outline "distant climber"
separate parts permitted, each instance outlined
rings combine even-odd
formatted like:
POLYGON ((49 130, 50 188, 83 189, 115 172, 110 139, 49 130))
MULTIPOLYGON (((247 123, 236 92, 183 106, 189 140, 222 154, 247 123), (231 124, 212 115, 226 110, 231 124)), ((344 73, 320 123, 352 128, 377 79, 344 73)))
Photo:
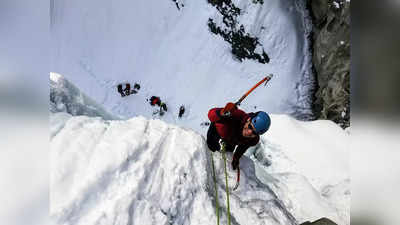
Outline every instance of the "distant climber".
POLYGON ((130 93, 133 94, 137 94, 140 89, 140 85, 137 83, 135 83, 133 88, 130 93))
POLYGON ((183 115, 185 111, 185 108, 183 104, 182 107, 181 105, 179 109, 179 113, 178 117, 181 118, 183 115))
POLYGON ((179 1, 177 0, 172 0, 176 5, 177 9, 180 10, 179 4, 182 6, 180 7, 184 7, 184 4, 183 3, 179 3, 179 1))
POLYGON ((122 84, 119 84, 117 87, 118 92, 120 93, 121 97, 125 97, 125 96, 124 92, 122 88, 122 84))
POLYGON ((259 141, 260 135, 265 133, 269 128, 271 123, 269 115, 262 111, 248 114, 238 108, 235 104, 230 102, 223 108, 214 108, 208 111, 209 120, 211 121, 207 134, 207 144, 210 150, 214 152, 220 150, 220 143, 219 145, 220 138, 226 145, 226 151, 233 152, 236 146, 238 146, 233 156, 233 159, 231 164, 233 169, 236 170, 239 165, 239 161, 241 157, 249 147, 256 145, 259 141))
POLYGON ((155 106, 155 105, 160 106, 160 109, 155 113, 159 112, 159 113, 161 116, 164 115, 164 114, 167 110, 167 106, 163 101, 162 103, 160 97, 156 96, 152 96, 150 99, 150 105, 155 106))
POLYGON ((124 89, 126 97, 127 96, 131 94, 130 85, 129 83, 126 83, 126 88, 124 89))
POLYGON ((140 90, 140 84, 136 83, 134 85, 134 89, 136 90, 140 90))

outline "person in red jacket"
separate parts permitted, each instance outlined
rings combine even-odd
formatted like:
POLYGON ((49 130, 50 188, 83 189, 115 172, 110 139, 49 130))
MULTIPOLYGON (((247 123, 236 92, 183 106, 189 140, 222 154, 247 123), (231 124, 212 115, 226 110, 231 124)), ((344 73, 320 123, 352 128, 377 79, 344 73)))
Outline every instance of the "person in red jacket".
POLYGON ((220 138, 226 145, 226 151, 232 152, 237 148, 233 156, 232 166, 235 171, 239 164, 239 160, 248 148, 257 144, 260 138, 259 135, 265 133, 269 128, 271 123, 269 115, 262 111, 248 114, 237 108, 235 104, 230 102, 223 108, 214 108, 208 111, 208 117, 211 123, 207 133, 207 144, 209 149, 214 152, 220 150, 220 143, 219 145, 220 138))

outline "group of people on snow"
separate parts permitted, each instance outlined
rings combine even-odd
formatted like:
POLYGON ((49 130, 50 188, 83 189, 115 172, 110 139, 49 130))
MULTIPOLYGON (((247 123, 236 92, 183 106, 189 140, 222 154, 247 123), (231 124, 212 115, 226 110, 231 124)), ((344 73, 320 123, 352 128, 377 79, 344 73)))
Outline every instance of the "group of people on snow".
MULTIPOLYGON (((131 94, 135 94, 139 92, 140 86, 138 83, 135 83, 133 88, 131 91, 131 87, 130 83, 126 83, 125 86, 125 88, 123 88, 123 84, 118 84, 117 89, 118 92, 120 93, 121 97, 129 96, 131 94)), ((157 109, 153 114, 155 114, 159 113, 160 116, 163 116, 166 111, 167 113, 167 107, 166 103, 161 101, 160 97, 156 96, 153 96, 149 99, 146 100, 149 101, 151 106, 158 106, 160 107, 158 111, 157 109)), ((179 109, 179 113, 178 117, 181 118, 183 115, 185 111, 185 108, 182 104, 179 109)))
POLYGON ((130 83, 126 83, 125 86, 125 88, 123 88, 123 84, 118 84, 117 89, 121 96, 122 97, 129 96, 130 94, 134 94, 138 93, 138 92, 140 89, 140 85, 137 83, 135 83, 133 88, 131 91, 131 87, 130 83))

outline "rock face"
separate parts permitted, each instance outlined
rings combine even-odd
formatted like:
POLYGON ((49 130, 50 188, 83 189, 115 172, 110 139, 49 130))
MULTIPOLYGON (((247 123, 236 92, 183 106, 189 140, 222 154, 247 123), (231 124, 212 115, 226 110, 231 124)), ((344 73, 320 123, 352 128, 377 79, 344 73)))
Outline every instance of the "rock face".
POLYGON ((307 0, 308 5, 313 19, 313 33, 312 37, 313 47, 313 56, 312 60, 318 82, 317 90, 315 95, 314 112, 317 119, 329 119, 339 124, 343 128, 350 126, 350 1, 342 0, 307 0))
POLYGON ((309 221, 299 224, 301 225, 337 225, 337 224, 330 220, 326 218, 322 218, 320 219, 319 219, 313 222, 309 222, 309 221))

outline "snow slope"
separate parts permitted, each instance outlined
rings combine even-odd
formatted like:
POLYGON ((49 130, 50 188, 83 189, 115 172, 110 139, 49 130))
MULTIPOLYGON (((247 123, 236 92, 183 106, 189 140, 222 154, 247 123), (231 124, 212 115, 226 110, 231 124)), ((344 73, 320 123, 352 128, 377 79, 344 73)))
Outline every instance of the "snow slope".
POLYGON ((311 59, 307 37, 311 30, 311 23, 303 0, 264 0, 264 4, 255 4, 247 0, 238 0, 232 1, 243 11, 238 20, 250 34, 257 37, 272 61, 266 65, 252 60, 239 61, 232 56, 230 45, 220 37, 211 33, 206 25, 209 18, 219 21, 222 16, 206 1, 178 1, 185 5, 179 11, 172 0, 127 1, 89 0, 84 1, 72 0, 51 1, 52 63, 52 71, 62 74, 87 94, 112 113, 124 118, 140 115, 150 118, 159 118, 153 115, 154 110, 145 100, 153 95, 160 96, 162 101, 166 102, 169 110, 162 120, 201 132, 205 130, 198 125, 207 119, 207 112, 210 107, 223 105, 228 101, 237 101, 246 91, 267 74, 274 73, 274 79, 264 88, 258 88, 246 100, 242 107, 247 111, 262 110, 273 113, 281 113, 293 115, 297 118, 306 119, 311 117, 312 90, 314 81, 311 72, 311 59), (138 82, 142 87, 138 94, 122 99, 116 90, 117 84, 123 82, 138 82), (187 110, 183 119, 177 119, 179 107, 184 104, 187 110))
MULTIPOLYGON (((187 129, 156 119, 147 119, 141 116, 125 120, 106 120, 101 117, 89 117, 85 115, 73 115, 63 112, 51 112, 50 119, 51 170, 50 179, 50 214, 57 224, 216 224, 213 181, 211 175, 211 155, 206 146, 204 137, 191 129, 187 129)), ((350 224, 349 209, 350 195, 347 148, 348 134, 332 122, 328 121, 302 122, 280 115, 271 115, 273 123, 269 132, 262 136, 260 144, 250 150, 240 159, 241 181, 239 188, 231 193, 230 202, 232 224, 296 224, 308 220, 314 220, 323 216, 330 218, 339 224, 350 224)), ((223 162, 219 153, 215 153, 213 157, 216 168, 219 201, 221 206, 221 224, 226 224, 225 185, 223 171, 223 162)), ((229 166, 228 170, 230 185, 234 184, 235 174, 229 166)), ((68 95, 70 91, 64 90, 64 94, 68 95)), ((54 84, 51 88, 61 87, 54 84)))
POLYGON ((309 122, 298 121, 285 115, 273 115, 271 128, 261 139, 259 149, 249 150, 245 154, 256 163, 256 174, 262 182, 267 183, 276 194, 286 203, 288 208, 292 208, 295 217, 301 221, 308 220, 313 221, 322 217, 327 217, 339 224, 350 224, 350 198, 349 135, 333 122, 325 120, 309 122))

